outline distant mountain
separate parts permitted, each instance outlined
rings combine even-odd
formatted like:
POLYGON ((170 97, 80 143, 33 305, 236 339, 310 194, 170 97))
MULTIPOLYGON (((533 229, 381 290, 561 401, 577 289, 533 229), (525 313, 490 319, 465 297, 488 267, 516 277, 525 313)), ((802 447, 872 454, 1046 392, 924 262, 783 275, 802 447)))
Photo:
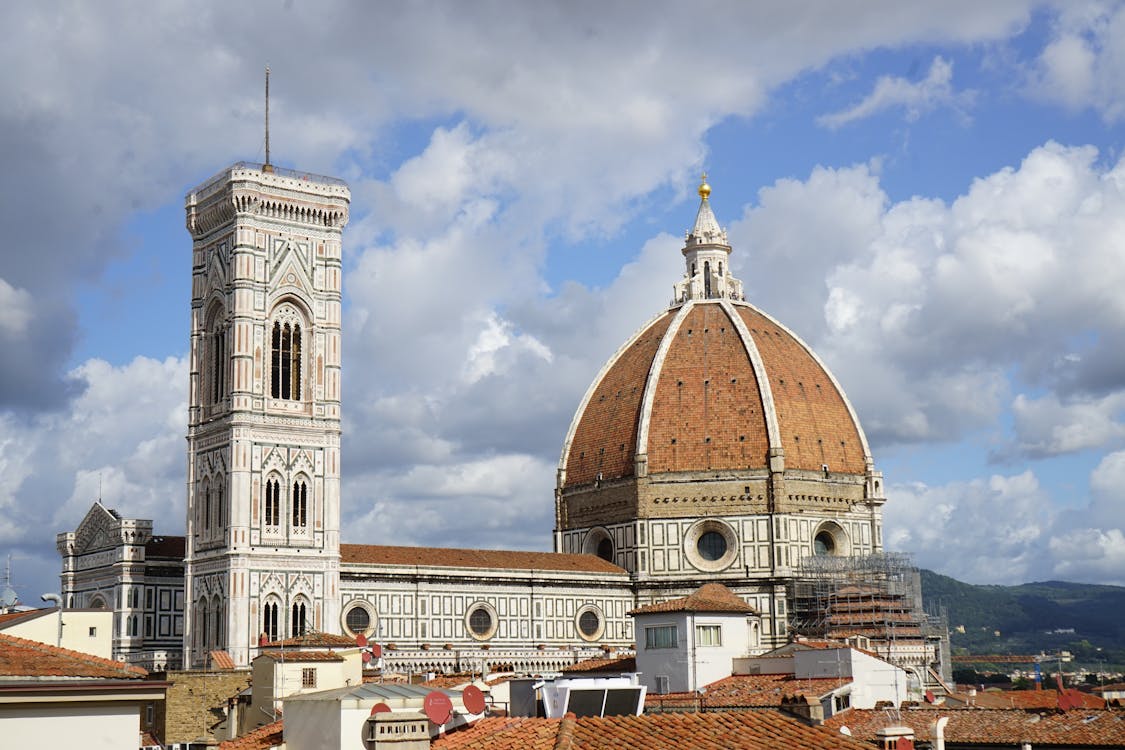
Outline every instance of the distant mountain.
POLYGON ((968 584, 924 569, 921 573, 923 595, 928 611, 942 606, 948 613, 954 650, 975 654, 1033 654, 1069 650, 1080 664, 1125 666, 1125 587, 1052 581, 1008 586, 968 584))

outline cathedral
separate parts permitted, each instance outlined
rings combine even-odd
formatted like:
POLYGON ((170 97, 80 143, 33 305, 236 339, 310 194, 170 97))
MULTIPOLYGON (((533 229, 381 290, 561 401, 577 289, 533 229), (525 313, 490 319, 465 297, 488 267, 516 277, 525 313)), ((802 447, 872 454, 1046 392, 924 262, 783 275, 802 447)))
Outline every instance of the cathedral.
POLYGON ((683 245, 684 274, 673 286, 673 301, 623 343, 590 384, 564 437, 557 473, 553 553, 386 546, 342 542, 340 478, 342 233, 349 216, 350 189, 338 179, 239 162, 187 193, 185 221, 193 243, 185 536, 159 535, 149 520, 125 518, 97 502, 75 531, 58 534, 65 605, 115 610, 115 656, 148 667, 204 668, 212 651, 226 651, 236 665, 247 665, 263 643, 316 632, 367 638, 382 645, 385 667, 420 671, 500 664, 536 672, 556 668, 586 651, 634 647, 631 609, 689 594, 705 583, 721 582, 753 608, 753 642, 760 651, 783 644, 790 634, 793 583, 807 558, 870 556, 882 552, 883 483, 856 415, 839 384, 813 351, 784 325, 746 301, 730 269, 731 244, 710 208, 707 180, 699 186, 699 207, 683 245))

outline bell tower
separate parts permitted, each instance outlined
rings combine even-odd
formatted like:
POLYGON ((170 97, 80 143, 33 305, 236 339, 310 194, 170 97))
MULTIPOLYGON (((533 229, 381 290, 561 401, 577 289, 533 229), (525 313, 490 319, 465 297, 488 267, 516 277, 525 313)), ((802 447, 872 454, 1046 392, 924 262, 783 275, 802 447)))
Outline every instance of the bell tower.
POLYGON ((184 667, 202 666, 210 650, 227 649, 237 665, 249 664, 263 632, 271 641, 315 630, 334 632, 339 629, 341 232, 348 219, 350 191, 339 179, 274 168, 267 164, 236 163, 193 190, 186 197, 186 225, 193 239, 185 581, 184 667))

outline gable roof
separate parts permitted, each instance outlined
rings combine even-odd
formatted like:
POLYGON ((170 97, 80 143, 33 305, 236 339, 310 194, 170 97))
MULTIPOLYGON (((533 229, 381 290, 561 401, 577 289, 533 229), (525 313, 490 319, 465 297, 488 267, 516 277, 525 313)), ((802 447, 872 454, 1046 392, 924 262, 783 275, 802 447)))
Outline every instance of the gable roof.
POLYGON ((269 659, 276 662, 344 662, 344 657, 333 651, 305 651, 299 650, 289 651, 275 650, 263 651, 259 657, 269 659))
POLYGON ((0 680, 10 681, 25 678, 31 680, 56 679, 121 679, 140 680, 149 674, 142 668, 84 653, 0 633, 0 680))
MULTIPOLYGON (((1037 690, 990 690, 977 692, 975 695, 959 692, 947 696, 947 703, 954 702, 968 707, 989 708, 1013 708, 1025 710, 1050 709, 1059 709, 1059 691, 1051 687, 1037 690)), ((1069 689, 1066 694, 1073 700, 1079 700, 1079 708, 1104 708, 1106 704, 1105 698, 1069 689)))
POLYGON ((576 718, 572 712, 560 719, 517 718, 503 717, 481 719, 470 728, 449 732, 433 741, 431 750, 551 750, 562 747, 572 750, 594 750, 626 748, 633 750, 666 750, 671 747, 695 750, 771 750, 782 747, 792 750, 807 748, 821 750, 870 750, 871 745, 821 727, 811 727, 775 711, 747 711, 740 712, 698 713, 576 718))
POLYGON ((629 611, 629 615, 657 613, 684 612, 750 614, 757 614, 757 610, 720 583, 709 583, 703 585, 689 596, 643 606, 629 611))
POLYGON ((634 656, 619 656, 617 657, 603 657, 586 659, 562 668, 562 673, 577 673, 581 674, 592 673, 609 673, 614 674, 636 672, 636 660, 634 656))
POLYGON ((645 705, 658 706, 667 710, 727 709, 750 708, 779 708, 785 699, 795 697, 812 697, 818 699, 853 682, 850 678, 837 677, 798 679, 791 674, 762 674, 758 675, 733 675, 709 684, 702 693, 691 692, 662 694, 647 693, 645 705))
POLYGON ((544 570, 627 575, 627 571, 594 555, 544 552, 392 546, 374 545, 340 544, 341 562, 345 565, 379 565, 474 568, 524 570, 544 570))
POLYGON ((0 630, 13 624, 34 619, 55 611, 55 608, 51 607, 16 611, 0 614, 0 630))

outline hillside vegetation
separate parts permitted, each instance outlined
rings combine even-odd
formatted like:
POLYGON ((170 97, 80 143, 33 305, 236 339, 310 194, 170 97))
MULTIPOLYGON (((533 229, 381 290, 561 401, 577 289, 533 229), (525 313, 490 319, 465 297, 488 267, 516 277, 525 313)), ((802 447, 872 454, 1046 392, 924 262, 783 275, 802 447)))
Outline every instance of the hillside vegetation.
POLYGON ((968 584, 924 569, 922 575, 923 596, 928 610, 943 606, 948 613, 954 653, 985 654, 1031 654, 1071 651, 1077 664, 1125 667, 1125 587, 1083 584, 1053 581, 1007 586, 968 584))

